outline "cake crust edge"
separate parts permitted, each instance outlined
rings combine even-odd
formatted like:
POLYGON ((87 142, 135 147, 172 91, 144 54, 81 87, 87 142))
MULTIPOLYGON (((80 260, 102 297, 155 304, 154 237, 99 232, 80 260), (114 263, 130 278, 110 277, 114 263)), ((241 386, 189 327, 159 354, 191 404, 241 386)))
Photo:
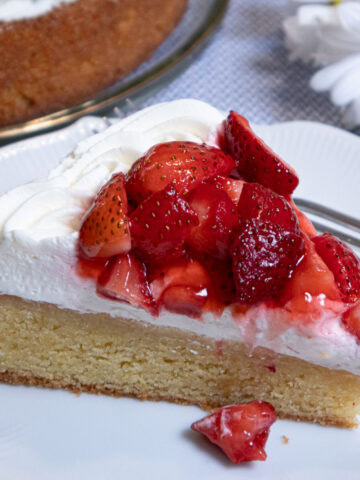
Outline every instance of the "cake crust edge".
MULTIPOLYGON (((4 383, 15 386, 21 386, 45 388, 56 389, 62 389, 79 396, 82 394, 106 395, 116 398, 133 398, 142 401, 149 401, 160 402, 164 401, 185 406, 193 406, 195 404, 186 400, 168 396, 151 395, 143 394, 142 395, 125 393, 117 389, 92 385, 81 384, 75 385, 63 384, 59 381, 51 380, 33 376, 23 376, 15 373, 7 372, 2 372, 0 375, 0 383, 4 383)), ((350 429, 358 428, 358 424, 354 421, 342 420, 332 417, 324 417, 320 418, 297 415, 290 415, 277 412, 277 417, 281 419, 319 424, 325 426, 331 426, 350 429)), ((219 405, 215 405, 200 403, 195 405, 207 412, 211 412, 219 408, 219 405)))

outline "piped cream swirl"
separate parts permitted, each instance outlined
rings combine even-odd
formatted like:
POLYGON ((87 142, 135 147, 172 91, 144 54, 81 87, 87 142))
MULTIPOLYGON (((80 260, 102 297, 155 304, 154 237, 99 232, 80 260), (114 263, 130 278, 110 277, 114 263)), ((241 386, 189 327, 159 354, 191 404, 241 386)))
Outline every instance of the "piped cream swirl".
POLYGON ((21 232, 26 236, 41 239, 67 235, 78 231, 81 219, 97 191, 114 173, 121 172, 126 173, 134 162, 152 146, 161 142, 177 140, 187 140, 199 143, 206 141, 214 144, 216 131, 223 119, 223 115, 211 106, 195 100, 182 100, 171 103, 162 104, 143 110, 115 124, 103 132, 80 143, 74 152, 70 155, 57 167, 51 171, 45 180, 24 185, 11 191, 0 198, 0 233, 4 235, 17 231, 20 238, 21 232))

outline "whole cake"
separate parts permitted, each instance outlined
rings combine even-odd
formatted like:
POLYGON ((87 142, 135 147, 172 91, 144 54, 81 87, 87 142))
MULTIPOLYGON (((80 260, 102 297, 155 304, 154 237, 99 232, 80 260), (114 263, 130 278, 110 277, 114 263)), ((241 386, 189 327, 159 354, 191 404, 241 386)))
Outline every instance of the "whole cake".
POLYGON ((232 111, 228 117, 211 106, 195 100, 182 100, 150 107, 83 141, 47 178, 15 188, 0 198, 0 377, 2 381, 116 395, 125 395, 199 405, 209 408, 255 400, 271 402, 279 416, 347 427, 356 426, 360 399, 360 261, 348 247, 330 234, 318 235, 310 221, 295 207, 290 197, 298 182, 297 174, 253 133, 246 119, 232 111))
POLYGON ((133 70, 151 55, 173 30, 185 11, 187 0, 83 0, 0 0, 0 126, 10 125, 71 106, 83 101, 112 84, 133 70))

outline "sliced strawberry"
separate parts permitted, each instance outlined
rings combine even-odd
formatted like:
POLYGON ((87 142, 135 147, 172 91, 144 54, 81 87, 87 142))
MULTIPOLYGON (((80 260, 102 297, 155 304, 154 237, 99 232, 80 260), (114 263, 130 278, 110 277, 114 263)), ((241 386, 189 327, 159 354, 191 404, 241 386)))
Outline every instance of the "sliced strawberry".
POLYGON ((127 215, 128 205, 124 182, 125 180, 123 172, 115 175, 101 188, 84 220, 80 230, 79 238, 79 242, 81 250, 87 257, 108 257, 128 252, 131 248, 131 239, 128 227, 128 219, 127 215))
POLYGON ((217 259, 209 255, 199 255, 198 258, 206 269, 211 279, 211 284, 209 288, 210 292, 210 301, 207 305, 211 311, 219 315, 221 315, 225 307, 235 302, 236 300, 236 292, 232 269, 232 260, 230 255, 224 259, 217 259))
POLYGON ((233 262, 233 271, 237 294, 237 302, 244 304, 254 304, 264 300, 276 297, 281 293, 304 254, 304 240, 302 234, 286 231, 282 226, 266 220, 253 219, 243 222, 235 233, 230 250, 233 262))
POLYGON ((245 183, 244 181, 218 175, 209 181, 209 183, 226 192, 236 206, 237 206, 239 201, 242 190, 245 183))
POLYGON ((191 316, 195 318, 201 316, 202 310, 208 298, 208 288, 210 284, 210 280, 208 274, 203 266, 198 261, 192 260, 182 260, 172 265, 167 265, 163 268, 155 271, 151 285, 151 290, 154 297, 161 306, 162 303, 167 310, 177 313, 191 316))
POLYGON ((152 296, 146 274, 146 266, 141 262, 132 254, 128 254, 115 257, 109 261, 105 269, 98 279, 97 288, 98 292, 108 297, 121 301, 129 303, 135 306, 141 306, 156 315, 157 309, 156 304, 152 296))
POLYGON ((254 133, 246 119, 232 110, 225 122, 225 137, 228 151, 236 160, 239 173, 245 177, 245 179, 251 182, 257 182, 281 195, 290 195, 294 191, 298 184, 299 180, 294 170, 279 157, 258 137, 254 133))
POLYGON ((190 428, 203 434, 213 443, 220 447, 230 460, 234 463, 238 463, 258 460, 259 461, 265 461, 267 457, 266 453, 264 449, 269 435, 270 428, 276 420, 275 410, 272 405, 266 402, 254 401, 240 405, 233 405, 221 408, 212 414, 192 424, 190 428))
POLYGON ((344 302, 350 303, 354 303, 360 299, 360 260, 352 250, 344 243, 329 233, 324 234, 313 238, 317 252, 332 272, 334 274, 335 280, 340 291, 344 302))
POLYGON ((341 302, 340 293, 335 282, 334 275, 321 258, 316 251, 314 243, 304 234, 305 248, 305 252, 304 259, 295 271, 292 278, 287 284, 285 288, 283 298, 285 303, 287 303, 287 310, 301 315, 301 321, 305 323, 315 320, 321 315, 328 300, 332 302, 341 302))
POLYGON ((130 199, 137 205, 152 193, 160 191, 170 184, 180 193, 185 195, 196 187, 202 182, 212 178, 216 175, 226 175, 232 171, 235 166, 234 160, 218 148, 192 142, 182 142, 176 141, 156 145, 149 149, 147 153, 133 165, 127 175, 126 187, 130 199))
POLYGON ((173 286, 189 286, 195 289, 201 290, 208 287, 210 283, 210 279, 206 270, 199 261, 190 259, 183 259, 171 264, 167 264, 153 272, 151 283, 151 289, 153 297, 159 302, 166 289, 173 286))
POLYGON ((193 249, 201 253, 207 253, 216 258, 223 259, 228 256, 228 247, 232 230, 238 223, 238 214, 236 208, 228 195, 222 190, 213 185, 204 183, 194 190, 188 199, 191 207, 197 214, 199 219, 199 225, 192 228, 188 243, 193 249))
POLYGON ((193 318, 199 318, 201 315, 208 296, 206 289, 198 290, 188 286, 174 286, 168 288, 164 293, 162 299, 163 305, 168 311, 189 316, 193 318))
POLYGON ((289 203, 293 209, 298 219, 300 228, 302 232, 309 236, 311 238, 317 235, 317 232, 314 226, 310 220, 303 212, 299 210, 294 202, 290 198, 289 203))
POLYGON ((287 201, 282 197, 273 191, 257 183, 245 183, 241 195, 239 203, 239 209, 240 219, 242 222, 253 219, 269 220, 280 225, 287 231, 299 233, 300 230, 298 220, 293 210, 287 201))
POLYGON ((344 324, 346 329, 352 334, 356 336, 359 341, 360 339, 360 303, 358 303, 354 306, 353 306, 345 313, 344 318, 344 324))
POLYGON ((104 269, 107 262, 108 262, 108 258, 84 258, 80 255, 76 264, 76 273, 84 278, 91 278, 95 280, 100 276, 104 269))
POLYGON ((189 205, 175 189, 170 185, 161 191, 153 194, 141 203, 131 215, 130 219, 131 231, 134 246, 138 251, 142 259, 147 262, 155 263, 159 261, 168 261, 169 256, 181 256, 185 240, 194 226, 198 225, 198 220, 197 215, 189 205))

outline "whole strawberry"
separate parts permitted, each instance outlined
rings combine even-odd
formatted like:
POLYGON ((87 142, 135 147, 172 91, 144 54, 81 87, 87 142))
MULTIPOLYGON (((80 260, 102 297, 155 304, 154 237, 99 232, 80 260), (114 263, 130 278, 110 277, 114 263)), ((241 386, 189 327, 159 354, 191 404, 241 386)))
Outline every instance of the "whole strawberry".
POLYGON ((203 144, 197 144, 193 142, 182 142, 176 141, 156 145, 150 148, 147 153, 134 164, 126 176, 126 187, 130 199, 136 205, 153 193, 163 190, 170 183, 176 191, 183 195, 187 194, 202 182, 212 178, 217 175, 227 175, 234 169, 235 163, 233 159, 219 149, 203 144))
POLYGON ((127 195, 125 189, 125 178, 122 172, 113 176, 101 189, 97 195, 81 226, 79 236, 79 242, 82 253, 87 257, 108 257, 128 252, 131 248, 131 240, 127 216, 128 208, 127 195))
POLYGON ((242 304, 251 305, 277 296, 281 293, 303 256, 305 247, 302 233, 289 232, 280 225, 272 222, 259 219, 251 219, 242 223, 235 233, 230 249, 233 265, 233 272, 237 295, 237 301, 242 304))
POLYGON ((219 446, 233 463, 239 463, 257 460, 262 461, 266 460, 267 456, 264 448, 269 435, 270 428, 276 420, 275 410, 272 405, 266 402, 254 401, 240 405, 233 405, 221 408, 212 414, 192 424, 191 428, 203 434, 213 443, 219 446))

